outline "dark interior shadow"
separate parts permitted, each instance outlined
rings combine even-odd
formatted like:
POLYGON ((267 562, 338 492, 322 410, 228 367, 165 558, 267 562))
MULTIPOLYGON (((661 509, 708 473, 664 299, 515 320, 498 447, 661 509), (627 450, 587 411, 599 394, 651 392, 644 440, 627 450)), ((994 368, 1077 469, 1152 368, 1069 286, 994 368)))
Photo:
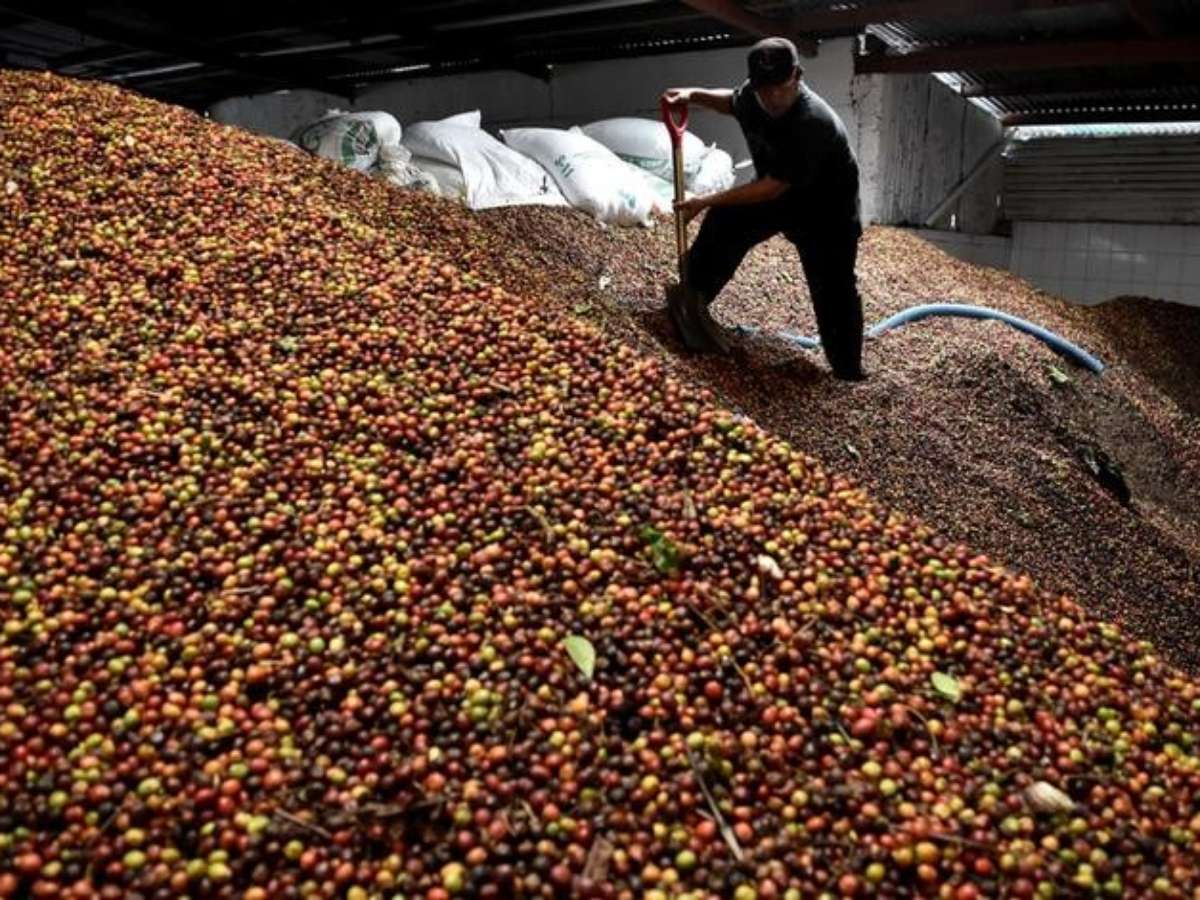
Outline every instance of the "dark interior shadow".
POLYGON ((800 399, 814 389, 827 384, 831 378, 819 351, 806 350, 775 334, 734 335, 729 355, 693 353, 685 348, 663 307, 642 307, 631 311, 630 316, 636 327, 686 364, 692 376, 703 382, 718 395, 744 411, 763 410, 762 399, 769 395, 777 399, 781 393, 800 399))

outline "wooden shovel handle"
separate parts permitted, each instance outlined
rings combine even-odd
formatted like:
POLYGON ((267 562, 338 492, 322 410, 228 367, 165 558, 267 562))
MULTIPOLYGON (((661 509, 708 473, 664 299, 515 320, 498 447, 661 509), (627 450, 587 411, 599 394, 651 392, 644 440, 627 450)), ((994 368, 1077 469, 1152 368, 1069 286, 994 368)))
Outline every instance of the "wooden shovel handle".
MULTIPOLYGON (((676 202, 684 200, 684 180, 683 137, 687 130, 688 118, 688 108, 686 104, 674 106, 664 98, 660 102, 663 121, 670 135, 672 148, 674 183, 674 195, 676 202), (675 114, 677 110, 681 113, 677 119, 675 114)), ((676 210, 675 217, 675 226, 678 262, 681 283, 686 283, 685 263, 687 236, 687 229, 681 214, 676 210)))

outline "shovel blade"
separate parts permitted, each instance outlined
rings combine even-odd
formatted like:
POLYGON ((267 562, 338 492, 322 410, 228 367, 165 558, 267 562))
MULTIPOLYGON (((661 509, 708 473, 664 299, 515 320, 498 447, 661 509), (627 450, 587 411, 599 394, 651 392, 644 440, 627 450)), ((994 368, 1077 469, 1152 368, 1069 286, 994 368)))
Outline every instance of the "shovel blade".
POLYGON ((672 284, 665 289, 668 314, 679 338, 687 349, 694 352, 724 354, 729 352, 729 342, 719 327, 707 313, 707 306, 702 295, 683 284, 672 284))

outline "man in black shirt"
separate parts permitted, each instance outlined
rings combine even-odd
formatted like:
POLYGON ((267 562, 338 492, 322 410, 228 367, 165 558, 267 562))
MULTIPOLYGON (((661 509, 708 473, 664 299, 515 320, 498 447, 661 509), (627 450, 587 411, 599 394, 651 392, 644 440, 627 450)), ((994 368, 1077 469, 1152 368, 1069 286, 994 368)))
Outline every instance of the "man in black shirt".
POLYGON ((683 201, 676 205, 687 221, 707 209, 698 237, 688 253, 685 269, 688 287, 703 299, 705 308, 695 311, 719 348, 723 342, 706 309, 733 275, 750 248, 780 232, 797 247, 813 303, 824 352, 836 377, 847 380, 862 380, 863 313, 854 271, 861 229, 858 166, 840 118, 825 101, 803 82, 798 53, 792 42, 782 38, 767 38, 750 49, 748 80, 736 89, 677 88, 666 91, 663 98, 673 105, 693 103, 736 117, 745 135, 757 174, 756 181, 721 192, 683 201))

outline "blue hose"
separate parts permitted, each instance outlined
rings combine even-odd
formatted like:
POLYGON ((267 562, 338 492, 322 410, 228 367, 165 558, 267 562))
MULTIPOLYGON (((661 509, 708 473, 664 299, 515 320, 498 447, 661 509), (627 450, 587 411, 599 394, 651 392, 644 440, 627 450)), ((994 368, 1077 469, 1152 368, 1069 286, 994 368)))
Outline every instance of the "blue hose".
POLYGON ((815 350, 821 347, 820 338, 801 335, 794 332, 782 332, 781 337, 786 340, 808 350, 815 350))
POLYGON ((961 304, 938 303, 914 306, 892 316, 870 328, 867 333, 868 337, 874 338, 910 322, 918 321, 931 316, 951 316, 969 318, 998 320, 1039 339, 1056 352, 1071 359, 1080 365, 1097 374, 1104 372, 1104 364, 1081 348, 1057 334, 1021 318, 985 307, 961 304))
MULTIPOLYGON (((805 350, 816 350, 821 348, 820 338, 801 335, 794 332, 779 332, 778 337, 805 350)), ((762 334, 762 330, 754 326, 734 325, 734 331, 741 337, 755 337, 762 334)))
MULTIPOLYGON (((1055 351, 1097 374, 1102 373, 1105 367, 1103 363, 1080 347, 1052 332, 1028 321, 1012 315, 985 307, 963 304, 938 303, 913 306, 874 325, 866 333, 867 337, 876 338, 905 324, 934 316, 949 316, 980 319, 992 319, 1001 321, 1042 341, 1055 351)), ((819 338, 801 335, 791 332, 782 332, 778 337, 805 350, 819 349, 821 345, 819 338)), ((753 336, 760 333, 760 329, 744 326, 737 326, 738 333, 744 336, 753 336)))

